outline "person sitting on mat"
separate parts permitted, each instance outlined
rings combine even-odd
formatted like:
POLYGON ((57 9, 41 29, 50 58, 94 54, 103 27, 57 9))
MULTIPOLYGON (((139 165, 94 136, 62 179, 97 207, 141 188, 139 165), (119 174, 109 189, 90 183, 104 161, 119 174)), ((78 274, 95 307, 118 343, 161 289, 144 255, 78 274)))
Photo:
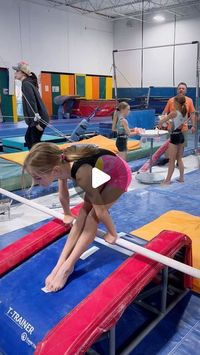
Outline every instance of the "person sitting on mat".
POLYGON ((51 143, 38 143, 31 149, 24 162, 23 171, 27 171, 33 178, 35 182, 43 186, 48 186, 57 178, 61 180, 72 179, 77 186, 82 189, 85 194, 84 198, 84 202, 79 214, 69 234, 67 241, 56 265, 46 280, 46 287, 48 291, 54 292, 63 288, 68 278, 73 271, 75 264, 82 254, 94 240, 97 230, 98 223, 101 222, 105 225, 107 232, 104 237, 107 242, 114 244, 117 238, 117 233, 112 218, 109 213, 108 210, 116 201, 127 190, 132 178, 130 167, 125 161, 110 151, 98 147, 94 145, 73 145, 62 150, 55 144, 51 143), (112 177, 108 182, 96 188, 92 188, 92 170, 94 166, 112 177))
POLYGON ((162 184, 171 184, 171 178, 173 174, 175 167, 175 163, 177 159, 178 167, 180 172, 180 176, 178 180, 180 182, 184 182, 184 167, 182 159, 183 155, 184 145, 184 136, 182 131, 183 125, 187 122, 188 116, 187 117, 186 99, 184 95, 177 95, 174 99, 174 103, 173 103, 175 110, 166 116, 162 116, 159 125, 160 129, 165 122, 170 122, 171 130, 170 134, 169 155, 169 162, 168 173, 166 178, 162 184))
POLYGON ((125 102, 121 102, 118 106, 118 110, 113 118, 112 130, 117 132, 116 146, 119 152, 118 154, 122 159, 126 160, 127 158, 127 145, 128 137, 131 136, 137 135, 137 133, 134 129, 130 129, 126 118, 130 110, 130 108, 129 104, 125 102))
POLYGON ((38 88, 39 88, 36 75, 30 71, 30 68, 26 62, 21 62, 16 65, 18 66, 13 66, 13 68, 16 72, 15 73, 15 79, 22 81, 22 96, 23 112, 25 119, 25 121, 28 127, 25 136, 25 141, 28 148, 30 150, 32 146, 36 143, 40 142, 45 128, 49 121, 49 117, 47 111, 43 102, 40 95, 38 88), (41 117, 42 121, 39 121, 41 117))

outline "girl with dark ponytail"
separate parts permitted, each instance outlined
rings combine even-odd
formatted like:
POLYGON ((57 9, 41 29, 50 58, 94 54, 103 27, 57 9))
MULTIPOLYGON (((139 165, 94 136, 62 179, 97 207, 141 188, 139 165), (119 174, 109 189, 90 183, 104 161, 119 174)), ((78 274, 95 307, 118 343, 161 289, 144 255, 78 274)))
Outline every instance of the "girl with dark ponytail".
POLYGON ((166 178, 163 183, 167 185, 171 183, 171 179, 175 168, 175 163, 177 159, 177 162, 180 174, 178 181, 180 182, 184 182, 184 167, 182 159, 183 155, 184 147, 184 136, 182 132, 183 125, 187 122, 188 118, 187 110, 186 105, 186 100, 184 95, 177 95, 174 99, 174 104, 175 110, 166 116, 162 117, 159 123, 159 128, 161 128, 164 122, 170 122, 170 134, 169 157, 169 162, 168 173, 166 178))

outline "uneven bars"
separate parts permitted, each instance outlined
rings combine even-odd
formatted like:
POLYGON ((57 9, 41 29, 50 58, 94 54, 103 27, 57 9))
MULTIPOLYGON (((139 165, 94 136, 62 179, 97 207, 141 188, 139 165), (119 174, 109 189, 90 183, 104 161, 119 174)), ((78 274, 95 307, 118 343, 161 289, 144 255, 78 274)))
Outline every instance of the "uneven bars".
MULTIPOLYGON (((120 238, 115 241, 117 245, 142 255, 146 257, 164 265, 170 267, 195 278, 200 278, 200 270, 192 267, 183 263, 182 263, 158 253, 146 248, 140 246, 120 238)), ((37 210, 45 213, 49 215, 57 218, 63 221, 63 214, 59 213, 39 204, 27 199, 17 195, 4 189, 0 188, 0 193, 11 198, 27 205, 37 210)), ((97 235, 102 237, 104 236, 104 232, 98 228, 97 235)))

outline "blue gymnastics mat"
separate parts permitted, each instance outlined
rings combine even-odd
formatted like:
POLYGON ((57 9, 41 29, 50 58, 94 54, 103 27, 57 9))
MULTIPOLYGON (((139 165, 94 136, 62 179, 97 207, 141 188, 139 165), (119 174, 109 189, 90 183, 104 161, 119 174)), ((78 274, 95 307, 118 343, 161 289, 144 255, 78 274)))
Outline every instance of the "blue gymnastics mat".
MULTIPOLYGON (((17 137, 3 138, 2 141, 3 147, 3 151, 6 153, 14 152, 27 151, 28 149, 26 145, 24 136, 19 136, 21 137, 17 137)), ((66 142, 66 139, 62 137, 58 137, 54 135, 50 135, 44 134, 42 137, 41 141, 44 142, 50 142, 57 143, 57 144, 66 142)))
POLYGON ((95 242, 92 244, 99 248, 94 254, 84 260, 79 260, 76 265, 75 270, 64 289, 57 293, 51 293, 47 294, 40 290, 44 285, 44 280, 54 266, 64 245, 66 238, 63 237, 34 256, 3 277, 0 281, 0 350, 4 354, 13 355, 32 354, 38 342, 66 315, 101 283, 106 278, 127 258, 127 255, 95 242), (26 333, 26 341, 23 341, 24 333, 26 333))

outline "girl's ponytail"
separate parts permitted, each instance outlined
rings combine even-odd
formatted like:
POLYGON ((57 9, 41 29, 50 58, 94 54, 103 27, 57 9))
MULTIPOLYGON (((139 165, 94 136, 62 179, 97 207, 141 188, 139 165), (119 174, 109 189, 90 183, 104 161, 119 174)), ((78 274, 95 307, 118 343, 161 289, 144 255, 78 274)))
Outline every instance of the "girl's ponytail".
POLYGON ((186 100, 184 95, 177 95, 174 99, 175 102, 180 106, 180 110, 181 114, 185 117, 187 113, 186 100))
POLYGON ((95 154, 99 153, 99 147, 95 145, 89 144, 81 144, 79 145, 71 145, 71 146, 64 149, 63 152, 64 155, 66 159, 66 161, 71 162, 75 161, 79 159, 88 157, 95 154))
POLYGON ((182 105, 181 112, 184 118, 186 116, 187 112, 187 108, 185 103, 182 105))
POLYGON ((32 171, 40 173, 46 173, 51 172, 56 165, 62 164, 66 162, 72 162, 79 159, 88 157, 95 154, 99 153, 99 149, 97 145, 88 144, 72 145, 62 150, 56 144, 52 143, 42 142, 44 143, 39 143, 34 145, 30 151, 25 159, 23 166, 23 173, 26 169, 27 172, 31 173, 32 171))

